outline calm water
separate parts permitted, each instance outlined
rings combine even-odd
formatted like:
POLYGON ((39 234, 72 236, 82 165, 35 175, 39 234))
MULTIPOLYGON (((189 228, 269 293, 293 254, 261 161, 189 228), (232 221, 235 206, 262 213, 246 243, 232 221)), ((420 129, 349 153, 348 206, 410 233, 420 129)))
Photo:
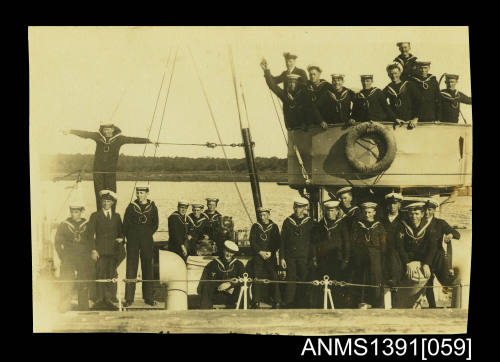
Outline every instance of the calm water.
MULTIPOLYGON (((205 204, 205 197, 213 196, 220 199, 218 210, 224 215, 229 215, 233 217, 236 229, 250 227, 250 222, 242 206, 233 182, 175 182, 159 181, 151 183, 151 191, 150 196, 155 202, 159 209, 160 217, 160 230, 167 230, 167 217, 175 210, 179 199, 185 199, 191 202, 200 202, 205 204)), ((297 191, 291 189, 287 186, 279 186, 273 182, 265 182, 260 184, 264 205, 272 209, 271 218, 280 225, 286 216, 292 212, 292 199, 298 195, 297 191)), ((47 213, 50 219, 62 220, 68 216, 68 204, 66 199, 70 190, 65 187, 73 185, 73 181, 62 181, 55 183, 49 181, 43 184, 43 197, 47 213)), ((455 225, 471 227, 472 219, 472 197, 457 197, 454 203, 444 205, 441 212, 441 217, 445 218, 451 225, 455 225)), ((126 207, 130 201, 134 185, 133 181, 122 181, 117 183, 118 195, 117 211, 123 216, 126 207)), ((83 199, 87 209, 86 214, 87 218, 95 209, 95 199, 92 181, 83 181, 81 185, 83 199)), ((252 219, 254 219, 253 202, 250 184, 246 182, 239 182, 238 186, 252 219)))

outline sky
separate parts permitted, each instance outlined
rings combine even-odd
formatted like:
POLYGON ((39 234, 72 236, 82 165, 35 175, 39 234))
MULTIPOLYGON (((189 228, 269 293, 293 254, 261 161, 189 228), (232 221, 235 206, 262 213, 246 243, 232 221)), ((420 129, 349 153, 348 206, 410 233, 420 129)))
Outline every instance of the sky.
MULTIPOLYGON (((412 53, 422 60, 432 61, 431 72, 439 78, 443 72, 460 74, 458 89, 471 96, 468 27, 29 27, 30 114, 30 150, 39 154, 75 153, 94 153, 95 142, 60 133, 64 129, 96 130, 101 122, 113 122, 120 127, 125 135, 145 137, 153 120, 150 139, 161 142, 192 143, 219 142, 190 53, 195 60, 224 143, 241 143, 241 137, 228 48, 233 54, 240 100, 242 88, 247 106, 248 120, 242 107, 244 127, 249 124, 258 157, 286 157, 287 150, 268 89, 259 64, 264 56, 274 76, 285 70, 283 52, 288 51, 298 55, 297 66, 303 69, 313 64, 323 68, 322 78, 331 81, 330 73, 345 73, 345 87, 360 89, 359 74, 374 74, 374 86, 382 88, 389 83, 385 68, 399 53, 395 43, 399 41, 411 41, 412 53), (156 113, 153 118, 156 100, 165 69, 165 79, 156 113), (158 133, 170 79, 170 90, 164 113, 162 131, 158 133), (173 58, 177 48, 177 55, 172 79, 173 58), (170 64, 166 68, 170 53, 170 64)), ((210 149, 205 147, 161 145, 157 152, 157 156, 202 157, 224 157, 221 148, 210 149)), ((144 145, 124 145, 120 152, 129 155, 142 155, 144 145)), ((229 157, 244 158, 242 148, 225 148, 229 157)), ((468 122, 472 122, 471 107, 463 104, 461 109, 468 122)), ((147 146, 146 155, 153 155, 155 147, 147 146)))

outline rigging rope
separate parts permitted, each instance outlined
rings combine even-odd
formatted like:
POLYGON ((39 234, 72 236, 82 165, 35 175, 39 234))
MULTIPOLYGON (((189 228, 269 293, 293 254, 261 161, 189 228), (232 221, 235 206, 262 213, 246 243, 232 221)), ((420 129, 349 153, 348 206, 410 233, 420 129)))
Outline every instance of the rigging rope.
MULTIPOLYGON (((200 76, 198 68, 195 60, 190 48, 188 48, 195 70, 202 89, 203 94, 206 101, 210 116, 217 134, 220 143, 223 144, 222 140, 212 109, 205 89, 204 84, 200 76)), ((224 146, 221 146, 228 169, 234 184, 243 207, 251 223, 253 224, 252 218, 247 208, 240 191, 233 174, 233 172, 230 166, 226 152, 224 146)), ((240 120, 240 126, 241 124, 241 118, 240 120)))
POLYGON ((231 48, 229 45, 228 47, 229 56, 230 60, 230 64, 232 73, 232 77, 234 89, 236 100, 238 113, 240 128, 240 130, 243 129, 240 107, 239 98, 237 90, 237 85, 235 73, 234 61, 231 48))
POLYGON ((279 113, 276 106, 272 92, 270 88, 268 88, 270 96, 271 97, 274 108, 277 118, 279 124, 286 144, 288 147, 288 141, 285 133, 283 127, 281 120, 279 116, 279 113))

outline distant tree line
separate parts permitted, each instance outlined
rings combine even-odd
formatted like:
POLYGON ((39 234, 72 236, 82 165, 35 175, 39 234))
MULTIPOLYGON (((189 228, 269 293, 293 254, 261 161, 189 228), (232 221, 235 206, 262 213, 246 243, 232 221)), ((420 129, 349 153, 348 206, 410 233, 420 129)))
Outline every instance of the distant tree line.
MULTIPOLYGON (((167 172, 208 171, 216 171, 223 172, 227 171, 227 165, 224 158, 199 158, 177 157, 150 157, 120 155, 117 167, 117 172, 167 172)), ((88 172, 92 170, 93 160, 94 155, 82 154, 59 154, 55 155, 47 155, 41 156, 41 165, 42 169, 50 173, 68 173, 81 170, 82 169, 88 172)), ((265 158, 257 157, 256 160, 258 171, 265 172, 287 172, 287 159, 283 159, 275 157, 265 158)), ((232 170, 236 172, 247 172, 247 167, 245 158, 237 159, 233 158, 228 160, 232 170)))

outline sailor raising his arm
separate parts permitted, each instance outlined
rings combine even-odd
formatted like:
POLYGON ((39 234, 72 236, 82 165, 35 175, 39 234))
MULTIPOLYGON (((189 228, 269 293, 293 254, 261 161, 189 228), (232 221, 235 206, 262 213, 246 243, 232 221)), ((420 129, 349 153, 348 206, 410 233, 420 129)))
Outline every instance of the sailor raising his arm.
MULTIPOLYGON (((120 148, 125 144, 143 144, 152 143, 148 138, 128 137, 121 134, 121 130, 113 124, 102 124, 97 132, 93 132, 77 130, 66 130, 62 132, 66 135, 71 134, 84 138, 91 139, 96 142, 96 147, 94 159, 93 170, 94 185, 97 209, 99 209, 101 204, 99 196, 99 192, 104 189, 110 190, 116 193, 116 170, 120 148)), ((113 205, 113 210, 115 210, 116 205, 113 205)))

